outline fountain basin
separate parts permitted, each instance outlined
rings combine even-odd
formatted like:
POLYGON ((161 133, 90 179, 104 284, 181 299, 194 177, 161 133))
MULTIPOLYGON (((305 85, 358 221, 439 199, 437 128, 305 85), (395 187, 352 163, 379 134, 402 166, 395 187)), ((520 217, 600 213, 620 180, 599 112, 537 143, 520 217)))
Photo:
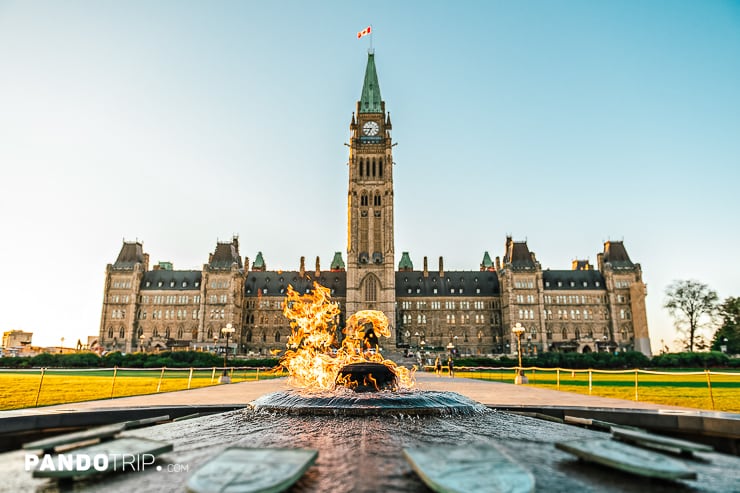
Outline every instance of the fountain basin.
POLYGON ((468 398, 453 392, 424 391, 414 390, 392 392, 386 391, 367 393, 357 393, 345 388, 339 388, 333 392, 310 393, 305 391, 292 390, 276 392, 262 396, 249 404, 251 408, 257 411, 264 411, 292 415, 320 416, 324 415, 339 416, 367 416, 396 414, 419 415, 466 415, 485 412, 486 407, 468 398))

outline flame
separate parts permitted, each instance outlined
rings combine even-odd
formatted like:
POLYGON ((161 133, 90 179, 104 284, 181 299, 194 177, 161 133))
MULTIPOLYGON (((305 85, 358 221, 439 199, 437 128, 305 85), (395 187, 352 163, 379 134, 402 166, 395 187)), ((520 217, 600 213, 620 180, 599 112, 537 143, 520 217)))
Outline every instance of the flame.
POLYGON ((338 304, 330 300, 330 290, 314 281, 314 292, 302 295, 288 285, 286 298, 283 308, 283 313, 290 322, 292 331, 287 342, 287 349, 279 363, 289 372, 289 381, 291 385, 311 390, 331 390, 335 388, 339 371, 345 366, 352 363, 371 362, 383 364, 396 374, 399 388, 411 388, 415 385, 414 371, 397 365, 393 361, 385 359, 379 350, 379 337, 390 337, 391 333, 387 317, 381 311, 369 310, 359 311, 347 319, 346 326, 342 332, 344 336, 340 346, 335 337, 340 311, 338 304))

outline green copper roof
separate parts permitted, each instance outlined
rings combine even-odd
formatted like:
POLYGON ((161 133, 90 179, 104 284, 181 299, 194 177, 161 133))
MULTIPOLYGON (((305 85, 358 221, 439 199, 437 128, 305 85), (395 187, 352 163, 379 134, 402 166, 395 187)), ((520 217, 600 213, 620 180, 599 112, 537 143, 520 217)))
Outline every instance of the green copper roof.
POLYGON ((345 264, 342 258, 341 253, 342 252, 335 252, 334 257, 331 263, 330 269, 333 270, 338 270, 343 269, 345 268, 345 264))
POLYGON ((255 260, 253 264, 253 269, 264 268, 265 268, 265 263, 262 254, 262 252, 258 252, 258 253, 255 260))
POLYGON ((374 54, 370 53, 368 57, 364 81, 360 103, 360 113, 382 113, 380 90, 374 59, 374 54))
POLYGON ((402 252, 402 257, 399 263, 399 270, 405 270, 403 269, 413 270, 413 264, 411 260, 408 252, 402 252))
POLYGON ((487 251, 486 252, 485 250, 483 259, 481 264, 483 268, 488 268, 493 267, 493 263, 487 251))

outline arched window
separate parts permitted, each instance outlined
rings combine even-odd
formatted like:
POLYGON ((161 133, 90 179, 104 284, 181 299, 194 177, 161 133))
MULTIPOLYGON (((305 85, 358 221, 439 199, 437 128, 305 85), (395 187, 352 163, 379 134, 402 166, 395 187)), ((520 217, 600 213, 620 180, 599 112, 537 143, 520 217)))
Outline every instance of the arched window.
POLYGON ((111 339, 113 338, 113 329, 111 326, 108 330, 108 338, 111 339))
POLYGON ((251 343, 252 341, 252 331, 250 330, 249 329, 246 333, 246 341, 247 343, 251 343))
POLYGON ((191 331, 191 340, 196 341, 197 341, 198 337, 198 330, 197 328, 193 328, 191 331))
POLYGON ((266 342, 267 338, 267 334, 264 332, 263 331, 261 336, 262 342, 266 342))
POLYGON ((365 176, 368 177, 370 176, 370 163, 369 159, 365 161, 365 176))
POLYGON ((568 338, 567 328, 563 328, 562 331, 562 340, 567 340, 568 338))
POLYGON ((359 176, 362 177, 364 176, 364 163, 363 159, 360 159, 359 164, 359 176))
POLYGON ((125 339, 125 330, 122 326, 119 330, 119 338, 121 339, 125 339))
POLYGON ((276 331, 274 336, 275 342, 279 343, 281 339, 281 335, 279 331, 276 331))
POLYGON ((168 339, 170 338, 171 332, 171 330, 168 326, 165 330, 165 338, 168 339))
POLYGON ((374 157, 372 160, 372 177, 376 177, 376 161, 374 157))
POLYGON ((360 203, 361 206, 363 207, 367 207, 369 204, 369 200, 368 196, 366 192, 362 192, 360 203))
POLYGON ((365 282, 365 301, 373 301, 373 302, 377 300, 377 284, 376 280, 374 276, 369 276, 365 282))
POLYGON ((376 193, 374 197, 374 206, 376 206, 376 207, 381 205, 381 198, 379 193, 376 193))
POLYGON ((209 340, 213 338, 213 331, 211 327, 209 327, 207 333, 207 337, 209 340))
POLYGON ((379 170, 378 168, 379 173, 379 177, 383 178, 383 160, 381 157, 379 160, 379 170))
POLYGON ((178 339, 182 339, 183 337, 183 328, 181 327, 178 328, 177 337, 178 339))

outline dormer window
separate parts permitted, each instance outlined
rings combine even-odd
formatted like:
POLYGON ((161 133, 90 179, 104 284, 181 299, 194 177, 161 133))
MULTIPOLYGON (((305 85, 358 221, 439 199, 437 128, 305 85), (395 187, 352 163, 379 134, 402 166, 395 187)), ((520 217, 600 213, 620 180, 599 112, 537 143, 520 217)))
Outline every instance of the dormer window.
POLYGON ((187 281, 183 281, 182 283, 182 287, 184 288, 187 287, 187 281))
POLYGON ((161 281, 159 281, 157 285, 159 286, 157 287, 161 287, 163 286, 163 282, 161 281))
POLYGON ((195 287, 197 288, 197 286, 198 288, 200 283, 197 281, 195 281, 194 286, 195 287))
POLYGON ((175 282, 174 280, 170 282, 170 287, 175 287, 175 282))
POLYGON ((573 281, 571 281, 570 284, 571 287, 574 287, 575 286, 575 282, 573 281))
POLYGON ((150 281, 146 281, 146 282, 145 286, 148 287, 152 284, 151 283, 150 281))

